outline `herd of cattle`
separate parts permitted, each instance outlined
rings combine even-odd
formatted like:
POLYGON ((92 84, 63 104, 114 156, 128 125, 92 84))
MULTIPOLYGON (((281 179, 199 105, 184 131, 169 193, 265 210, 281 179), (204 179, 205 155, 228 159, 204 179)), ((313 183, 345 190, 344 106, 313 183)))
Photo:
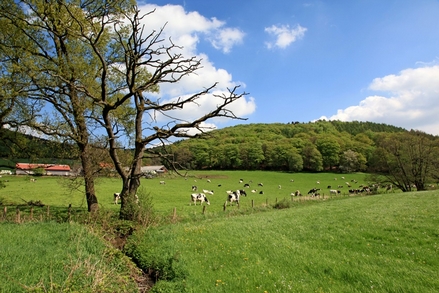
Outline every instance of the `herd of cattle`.
MULTIPOLYGON (((202 192, 196 192, 199 188, 195 185, 193 185, 192 188, 191 201, 196 206, 198 201, 201 205, 205 203, 210 206, 210 202, 206 195, 207 194, 213 195, 215 191, 211 190, 207 190, 203 189, 202 192)), ((239 204, 240 196, 247 196, 247 192, 243 189, 236 190, 226 190, 227 195, 225 205, 229 204, 231 205, 234 203, 239 204)), ((349 194, 370 194, 372 189, 368 186, 360 185, 359 188, 352 188, 351 183, 345 182, 346 185, 349 189, 349 194)), ((308 191, 307 195, 311 197, 319 197, 321 194, 321 188, 313 188, 308 191)), ((336 190, 331 187, 333 186, 327 186, 330 195, 336 195, 341 194, 342 185, 338 185, 336 190)), ((289 195, 293 196, 302 196, 301 190, 297 190, 289 195)), ((256 189, 251 189, 251 193, 255 193, 264 194, 263 190, 258 192, 256 189)), ((247 189, 250 189, 250 184, 252 183, 250 180, 250 183, 246 183, 242 186, 247 189)), ((258 187, 263 187, 263 183, 258 183, 258 187)), ((238 183, 243 184, 243 179, 240 179, 238 183)), ((359 183, 355 180, 352 180, 352 183, 359 183)), ((280 189, 283 187, 279 184, 278 187, 280 189)), ((320 184, 319 180, 315 183, 320 184)), ((209 184, 212 181, 208 179, 209 184)), ((291 182, 295 182, 292 179, 291 182)), ((222 185, 218 185, 219 188, 222 185)), ((389 187, 386 189, 389 190, 389 187)))
MULTIPOLYGON (((231 190, 226 190, 226 200, 225 205, 239 204, 240 198, 242 196, 247 196, 247 190, 252 193, 265 194, 262 190, 251 189, 250 185, 254 182, 243 183, 243 179, 240 179, 238 183, 243 184, 243 189, 231 190)), ((215 195, 213 190, 202 189, 199 193, 197 185, 192 185, 192 191, 190 201, 191 204, 197 205, 197 203, 211 205, 207 195, 215 195)), ((370 194, 372 191, 377 189, 377 185, 367 186, 361 185, 357 188, 352 188, 351 183, 358 183, 355 179, 350 182, 344 182, 348 189, 349 194, 370 194)), ((337 185, 336 189, 329 185, 327 187, 330 196, 334 196, 342 193, 341 190, 345 185, 337 185)), ((307 192, 308 197, 319 197, 322 192, 321 188, 314 187, 307 192)), ((120 199, 120 193, 114 193, 114 203, 117 204, 120 199)), ((301 190, 297 190, 289 195, 291 196, 302 196, 301 190)), ((263 188, 265 184, 261 183, 257 183, 258 188, 263 188)), ((386 186, 386 191, 392 191, 392 186, 386 186)), ((162 185, 167 183, 164 181, 158 181, 162 185)), ((211 179, 207 179, 207 183, 211 183, 211 179)), ((278 185, 278 189, 282 189, 282 185, 278 185)), ((320 185, 320 180, 315 183, 320 185)), ((138 202, 138 198, 136 194, 136 202, 138 202)), ((292 178, 290 181, 295 182, 292 178)), ((221 187, 220 183, 217 187, 221 187)), ((342 179, 346 179, 343 176, 342 179)))

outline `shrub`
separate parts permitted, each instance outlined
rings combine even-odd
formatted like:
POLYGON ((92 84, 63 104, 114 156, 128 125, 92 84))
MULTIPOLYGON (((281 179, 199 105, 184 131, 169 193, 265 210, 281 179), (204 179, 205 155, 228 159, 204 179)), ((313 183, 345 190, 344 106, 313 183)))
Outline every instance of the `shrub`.
POLYGON ((274 208, 279 209, 286 209, 291 207, 292 203, 292 201, 285 199, 282 200, 277 202, 274 206, 274 208))

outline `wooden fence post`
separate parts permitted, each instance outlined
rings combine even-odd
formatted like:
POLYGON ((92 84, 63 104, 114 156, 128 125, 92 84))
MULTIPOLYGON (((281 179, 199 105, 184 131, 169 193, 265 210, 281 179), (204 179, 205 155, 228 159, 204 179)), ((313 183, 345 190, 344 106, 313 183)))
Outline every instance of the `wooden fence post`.
POLYGON ((19 207, 17 207, 16 210, 16 222, 19 223, 21 222, 21 217, 19 207))
POLYGON ((30 211, 30 219, 32 222, 33 218, 33 206, 31 206, 30 211))
POLYGON ((251 203, 252 201, 252 208, 254 208, 254 200, 252 199, 251 203))
POLYGON ((223 206, 223 211, 226 211, 227 203, 226 201, 223 206))
POLYGON ((176 207, 174 207, 173 210, 173 220, 175 221, 177 216, 176 213, 176 207))
POLYGON ((5 220, 6 222, 7 216, 7 207, 5 206, 3 210, 3 220, 5 220))
POLYGON ((50 207, 48 204, 47 209, 47 213, 46 211, 47 219, 50 219, 50 207))
POLYGON ((206 205, 203 206, 203 212, 202 210, 203 216, 205 214, 206 210, 206 205))
POLYGON ((72 206, 73 205, 69 204, 68 209, 68 220, 70 223, 71 219, 71 210, 72 206))

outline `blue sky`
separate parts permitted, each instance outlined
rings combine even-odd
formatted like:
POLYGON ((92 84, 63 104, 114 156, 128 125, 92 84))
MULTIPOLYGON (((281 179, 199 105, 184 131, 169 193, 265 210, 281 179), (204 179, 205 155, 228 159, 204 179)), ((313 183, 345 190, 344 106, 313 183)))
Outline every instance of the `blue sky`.
MULTIPOLYGON (((232 110, 239 116, 248 118, 248 121, 212 120, 208 125, 220 128, 236 124, 249 123, 286 123, 294 121, 307 122, 319 119, 370 121, 389 124, 410 129, 419 129, 439 136, 439 0, 398 1, 384 0, 319 1, 267 0, 223 1, 203 0, 182 0, 138 2, 142 12, 157 10, 144 21, 148 28, 160 28, 166 21, 165 36, 171 37, 176 44, 184 46, 183 53, 187 56, 197 56, 203 59, 203 67, 198 76, 186 79, 179 84, 161 88, 161 95, 171 98, 192 93, 217 81, 219 92, 234 85, 240 85, 249 95, 233 105, 232 110)), ((188 109, 187 120, 215 104, 207 98, 199 106, 188 109)))

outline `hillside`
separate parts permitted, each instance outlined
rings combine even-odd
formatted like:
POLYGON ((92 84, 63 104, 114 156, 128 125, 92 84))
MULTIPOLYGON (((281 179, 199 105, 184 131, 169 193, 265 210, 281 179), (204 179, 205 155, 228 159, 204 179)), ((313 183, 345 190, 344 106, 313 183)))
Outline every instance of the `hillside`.
POLYGON ((341 164, 347 166, 348 161, 353 164, 347 171, 363 171, 367 169, 367 163, 371 158, 375 148, 375 142, 390 133, 407 132, 405 129, 389 125, 367 122, 315 121, 317 122, 301 123, 295 122, 287 124, 255 124, 239 125, 209 132, 196 138, 178 142, 172 146, 175 161, 186 168, 201 169, 236 169, 259 170, 312 171, 330 170, 337 167, 341 164), (353 158, 354 162, 350 162, 353 158))

